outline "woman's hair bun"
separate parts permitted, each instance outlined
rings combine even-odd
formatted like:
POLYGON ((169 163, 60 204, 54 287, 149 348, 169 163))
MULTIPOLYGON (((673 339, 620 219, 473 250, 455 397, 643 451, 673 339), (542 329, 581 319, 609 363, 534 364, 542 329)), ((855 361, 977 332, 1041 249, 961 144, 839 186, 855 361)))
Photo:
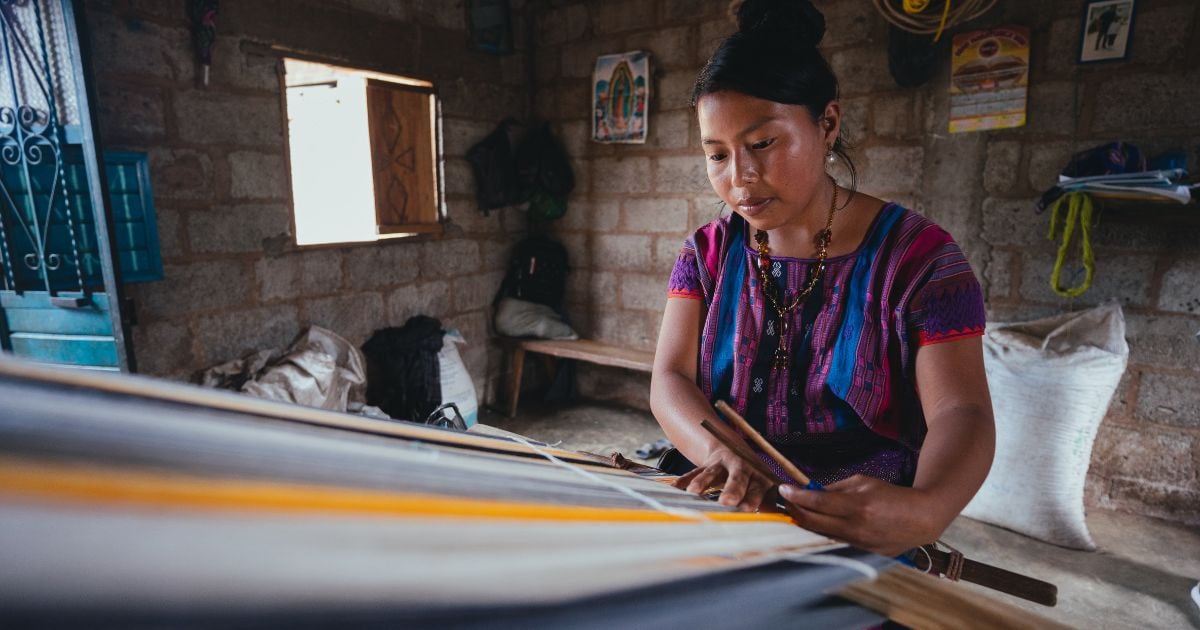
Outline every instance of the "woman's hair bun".
POLYGON ((780 36, 794 38, 815 48, 819 45, 825 32, 825 18, 812 4, 810 0, 734 0, 730 6, 730 14, 736 21, 740 32, 747 35, 780 36))

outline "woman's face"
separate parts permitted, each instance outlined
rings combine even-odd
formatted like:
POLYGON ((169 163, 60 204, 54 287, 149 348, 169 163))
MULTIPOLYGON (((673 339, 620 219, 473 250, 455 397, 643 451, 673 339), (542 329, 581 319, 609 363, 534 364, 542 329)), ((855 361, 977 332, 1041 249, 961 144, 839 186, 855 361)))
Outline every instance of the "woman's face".
POLYGON ((840 114, 838 103, 832 101, 826 108, 824 118, 815 122, 805 106, 784 104, 731 91, 719 91, 702 96, 696 105, 710 183, 722 200, 746 219, 751 226, 759 230, 772 230, 801 219, 813 204, 827 203, 825 195, 816 194, 826 189, 824 163, 827 147, 837 136, 840 114))

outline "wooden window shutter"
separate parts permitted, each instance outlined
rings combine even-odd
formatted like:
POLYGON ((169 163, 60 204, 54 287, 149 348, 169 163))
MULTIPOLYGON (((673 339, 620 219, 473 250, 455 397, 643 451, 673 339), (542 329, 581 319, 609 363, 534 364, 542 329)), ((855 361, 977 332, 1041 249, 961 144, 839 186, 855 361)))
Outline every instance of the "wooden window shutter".
POLYGON ((434 122, 434 95, 432 89, 373 80, 367 80, 367 108, 375 194, 377 229, 379 234, 440 232, 439 213, 440 204, 436 158, 436 130, 434 122))

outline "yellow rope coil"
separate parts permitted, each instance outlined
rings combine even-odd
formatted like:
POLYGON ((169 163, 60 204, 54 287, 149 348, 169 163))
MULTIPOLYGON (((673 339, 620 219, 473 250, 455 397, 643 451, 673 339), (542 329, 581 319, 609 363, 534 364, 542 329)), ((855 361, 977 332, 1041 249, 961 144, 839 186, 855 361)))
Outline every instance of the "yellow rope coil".
POLYGON ((1077 297, 1087 291, 1092 285, 1095 270, 1094 255, 1090 239, 1090 230, 1093 223, 1094 207, 1090 196, 1082 192, 1071 192, 1063 195, 1052 205, 1050 227, 1047 240, 1054 240, 1058 225, 1060 208, 1066 201, 1068 205, 1065 220, 1062 227, 1062 242, 1058 249, 1056 261, 1050 279, 1051 286, 1058 295, 1069 298, 1077 297), (1080 226, 1082 242, 1081 258, 1085 271, 1085 278, 1079 286, 1064 289, 1060 285, 1062 271, 1077 222, 1080 226))

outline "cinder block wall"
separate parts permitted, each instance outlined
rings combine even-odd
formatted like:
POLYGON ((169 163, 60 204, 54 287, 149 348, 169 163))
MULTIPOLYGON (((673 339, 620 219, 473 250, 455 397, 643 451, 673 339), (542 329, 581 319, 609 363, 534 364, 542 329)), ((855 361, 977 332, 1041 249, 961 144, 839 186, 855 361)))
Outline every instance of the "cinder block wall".
POLYGON ((473 51, 468 42, 462 1, 385 2, 370 0, 241 0, 221 4, 210 86, 200 87, 183 1, 88 2, 102 139, 107 147, 149 151, 166 279, 130 287, 139 322, 133 335, 142 372, 177 378, 252 350, 286 344, 305 324, 326 326, 360 345, 375 328, 403 324, 409 316, 423 312, 461 330, 469 342, 463 355, 481 397, 490 397, 501 368, 500 353, 488 343, 487 309, 503 273, 511 241, 524 231, 524 214, 508 208, 485 217, 474 208, 472 178, 463 154, 505 116, 525 117, 529 99, 524 2, 513 1, 516 53, 502 58, 473 51), (426 242, 388 241, 361 245, 298 249, 293 243, 282 98, 276 58, 255 52, 268 43, 356 66, 432 80, 443 98, 447 201, 451 222, 444 239, 426 242))
MULTIPOLYGON (((1045 239, 1048 216, 1034 214, 1034 203, 1075 151, 1118 139, 1133 142, 1151 154, 1169 148, 1187 149, 1192 172, 1196 172, 1200 132, 1200 13, 1192 0, 1144 0, 1138 4, 1130 61, 1082 67, 1076 64, 1081 6, 1068 0, 1006 2, 986 24, 1020 23, 1032 27, 1033 49, 1028 126, 1014 130, 952 135, 947 132, 948 61, 941 62, 933 79, 920 89, 898 89, 888 73, 886 25, 867 1, 817 0, 829 23, 824 49, 842 83, 843 105, 863 191, 912 206, 945 226, 961 243, 986 289, 990 316, 995 321, 1025 319, 1082 308, 1115 298, 1125 304, 1132 355, 1130 367, 1100 431, 1088 480, 1087 503, 1200 524, 1200 339, 1200 226, 1103 221, 1094 234, 1098 271, 1094 288, 1073 303, 1059 298, 1047 286, 1056 247, 1045 239)), ((717 216, 716 199, 706 179, 695 118, 687 102, 696 73, 721 37, 731 31, 723 0, 555 1, 534 17, 535 114, 553 120, 575 162, 581 184, 556 232, 569 247, 574 263, 570 297, 572 321, 588 336, 629 347, 654 348, 669 272, 684 236, 717 216), (596 55, 638 49, 651 51, 653 73, 649 139, 645 145, 601 145, 590 142, 590 76, 596 55)), ((626 372, 582 367, 581 390, 588 396, 647 407, 648 378, 626 372)))

